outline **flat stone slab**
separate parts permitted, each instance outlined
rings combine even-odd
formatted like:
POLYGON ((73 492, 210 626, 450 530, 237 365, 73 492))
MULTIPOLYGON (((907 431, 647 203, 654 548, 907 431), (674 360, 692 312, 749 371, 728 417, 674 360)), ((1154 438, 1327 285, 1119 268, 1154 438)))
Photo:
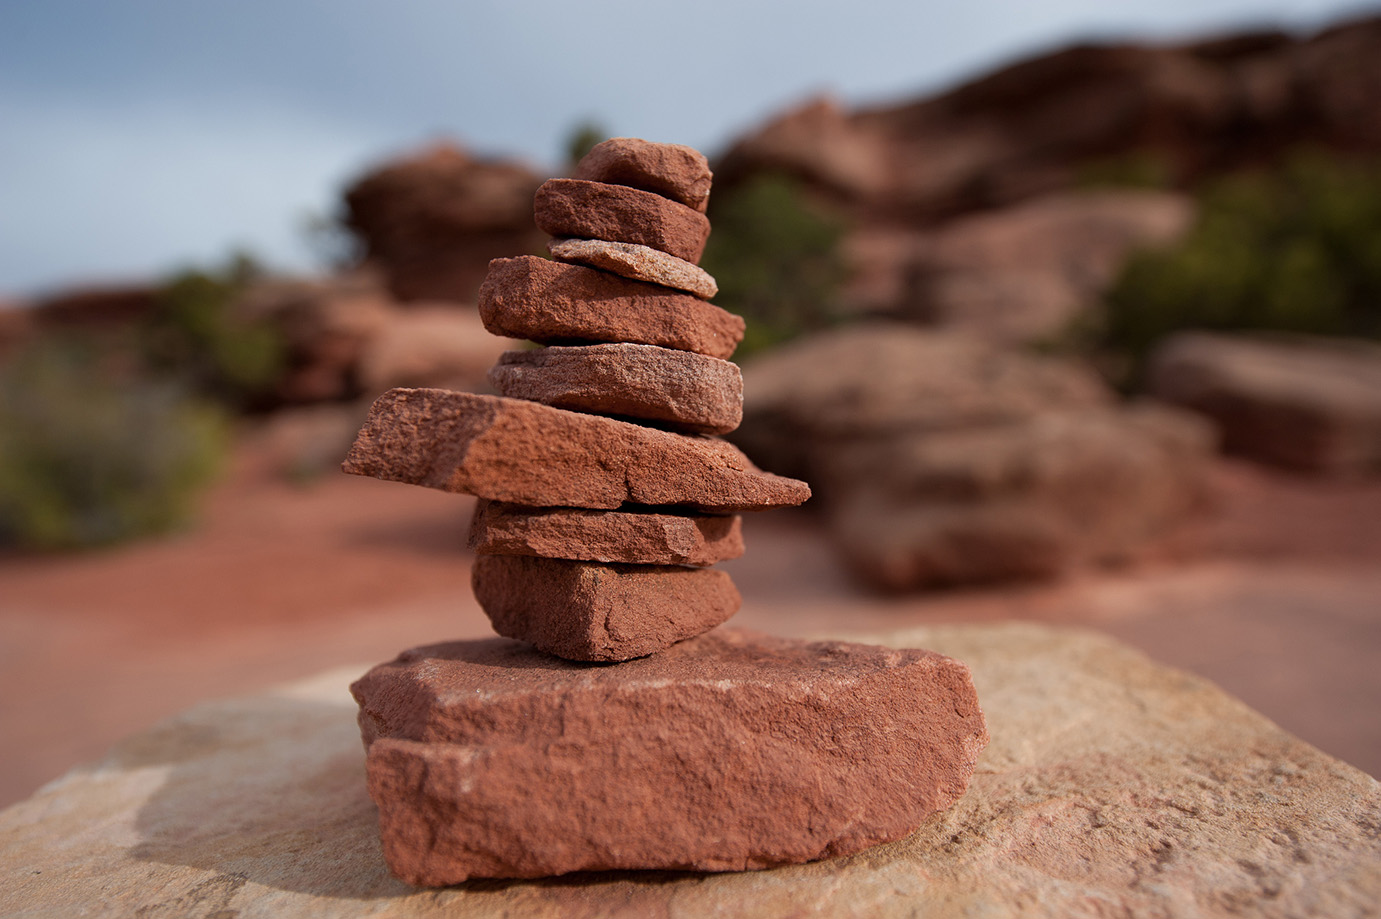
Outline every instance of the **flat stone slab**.
POLYGON ((345 472, 524 505, 615 509, 624 504, 683 506, 705 511, 730 512, 799 505, 809 498, 809 487, 803 482, 762 472, 738 449, 724 441, 669 432, 604 417, 566 411, 528 401, 447 390, 401 388, 387 392, 376 400, 342 467, 345 472))
POLYGON ((621 662, 659 652, 727 621, 741 607, 741 597, 728 574, 719 570, 673 566, 608 564, 537 557, 480 555, 471 569, 474 595, 498 634, 530 643, 542 651, 570 661, 621 662))
POLYGON ((613 872, 534 881, 474 881, 441 891, 415 889, 390 875, 381 851, 377 813, 366 792, 364 751, 347 685, 367 668, 349 667, 263 694, 201 705, 115 746, 103 760, 73 771, 0 815, 0 914, 109 917, 235 914, 239 917, 562 917, 574 915, 789 915, 911 917, 1062 917, 1092 915, 1363 916, 1381 902, 1381 788, 1374 779, 1298 740, 1208 682, 1158 664, 1117 642, 1082 630, 1008 624, 929 628, 858 639, 935 650, 969 664, 992 738, 963 799, 904 839, 848 857, 746 873, 613 872))
POLYGON ((739 368, 733 363, 704 355, 647 345, 619 343, 504 352, 489 373, 489 380, 499 394, 575 411, 650 420, 695 433, 724 434, 738 427, 743 413, 743 385, 739 368))
POLYGON ((553 236, 595 239, 644 245, 693 263, 699 262, 710 234, 711 224, 704 214, 658 194, 620 185, 576 179, 557 178, 546 181, 534 194, 534 219, 539 229, 553 236))
POLYGON ((691 147, 676 144, 656 143, 637 138, 611 138, 596 145, 578 163, 574 172, 574 178, 629 186, 662 195, 704 213, 707 208, 713 176, 705 156, 691 147))
POLYGON ((622 277, 656 284, 687 292, 706 300, 713 298, 718 292, 717 282, 708 272, 696 265, 646 246, 600 240, 562 238, 549 241, 547 247, 549 254, 558 261, 579 264, 613 273, 622 277))
POLYGON ((742 556, 744 549, 740 516, 729 516, 591 510, 572 508, 534 508, 482 500, 476 508, 470 531, 470 546, 479 554, 533 556, 628 564, 705 566, 742 556))
POLYGON ((479 310, 484 326, 495 335, 530 340, 547 345, 589 342, 633 342, 689 351, 726 359, 731 356, 745 333, 744 319, 692 296, 598 270, 530 256, 491 260, 488 274, 479 291, 479 310))
POLYGON ((717 630, 650 657, 613 668, 560 665, 520 645, 500 640, 457 642, 415 649, 373 670, 352 687, 366 744, 370 793, 379 806, 383 848, 392 871, 411 882, 436 887, 478 877, 540 877, 585 870, 669 868, 719 871, 769 867, 847 854, 906 835, 962 795, 988 737, 967 666, 934 653, 837 642, 811 643, 736 630, 717 630))

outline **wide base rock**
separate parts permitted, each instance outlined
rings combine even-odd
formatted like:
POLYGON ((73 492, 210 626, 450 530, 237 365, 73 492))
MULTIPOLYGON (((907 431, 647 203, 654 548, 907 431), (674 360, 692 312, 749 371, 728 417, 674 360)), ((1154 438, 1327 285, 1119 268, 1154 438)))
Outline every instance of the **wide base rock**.
POLYGON ((729 619, 741 606, 741 598, 729 575, 723 571, 656 565, 615 565, 537 557, 507 556, 479 556, 471 569, 474 595, 500 635, 529 642, 541 650, 569 660, 589 662, 617 662, 652 654, 683 640, 705 632, 729 619))
POLYGON ((375 669, 352 686, 367 747, 370 794, 379 806, 384 854, 396 875, 420 885, 447 885, 475 877, 535 877, 583 870, 665 868, 723 871, 803 862, 850 853, 906 835, 962 795, 988 737, 967 666, 933 653, 836 642, 808 643, 724 629, 679 645, 663 654, 615 667, 580 666, 555 660, 505 640, 458 642, 419 648, 375 669))

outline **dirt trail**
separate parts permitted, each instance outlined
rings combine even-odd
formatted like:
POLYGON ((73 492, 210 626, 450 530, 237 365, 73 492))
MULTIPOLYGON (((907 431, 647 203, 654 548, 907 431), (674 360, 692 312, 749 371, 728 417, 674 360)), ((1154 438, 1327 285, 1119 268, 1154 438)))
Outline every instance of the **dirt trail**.
MULTIPOLYGON (((470 499, 329 473, 306 487, 287 483, 249 448, 207 500, 201 527, 175 538, 71 557, 0 556, 0 737, 0 806, 18 799, 77 763, 97 758, 113 741, 206 698, 253 690, 340 664, 378 662, 415 643, 491 634, 469 591, 470 557, 464 546, 470 499)), ((1381 650, 1381 483, 1314 482, 1224 462, 1215 474, 1215 512, 1136 565, 1119 571, 1083 573, 1056 584, 892 598, 864 593, 841 570, 816 519, 807 512, 774 513, 748 518, 749 555, 728 565, 746 600, 736 624, 795 635, 890 629, 916 623, 1020 618, 1086 626, 1109 632, 1160 659, 1206 675, 1307 740, 1373 773, 1381 775, 1381 723, 1374 716, 1381 676, 1371 659, 1381 650)))

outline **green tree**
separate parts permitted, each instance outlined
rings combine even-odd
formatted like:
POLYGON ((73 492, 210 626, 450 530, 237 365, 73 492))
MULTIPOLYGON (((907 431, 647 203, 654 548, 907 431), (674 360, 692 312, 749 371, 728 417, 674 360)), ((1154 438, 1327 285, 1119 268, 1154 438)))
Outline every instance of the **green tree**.
POLYGON ((780 174, 762 174, 711 198, 712 233, 701 263, 720 285, 715 303, 744 317, 748 325, 740 355, 780 343, 805 332, 827 327, 839 320, 839 289, 848 274, 838 247, 847 227, 842 220, 810 202, 798 182, 780 174))
POLYGON ((1198 222, 1184 240, 1168 248, 1141 253, 1130 260, 1108 294, 1103 344, 1136 364, 1161 337, 1178 329, 1273 330, 1381 338, 1381 166, 1337 161, 1317 154, 1299 154, 1280 169, 1229 176, 1203 190, 1198 222))

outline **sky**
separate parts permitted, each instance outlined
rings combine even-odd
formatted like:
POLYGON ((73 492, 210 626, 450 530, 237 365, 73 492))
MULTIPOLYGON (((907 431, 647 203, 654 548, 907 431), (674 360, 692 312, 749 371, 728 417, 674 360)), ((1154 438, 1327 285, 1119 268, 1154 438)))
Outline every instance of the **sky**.
POLYGON ((611 134, 690 144, 712 155, 768 117, 824 92, 850 105, 887 103, 933 93, 1010 61, 1083 40, 1170 41, 1268 24, 1304 31, 1381 9, 1381 4, 1338 0, 975 0, 944 4, 902 0, 700 0, 694 4, 627 0, 372 0, 0 0, 0 296, 29 296, 71 285, 142 280, 192 265, 214 264, 240 248, 283 270, 311 271, 321 259, 307 226, 334 214, 342 186, 374 164, 439 139, 450 139, 479 154, 518 157, 545 171, 558 169, 566 140, 578 124, 592 120, 611 134))

